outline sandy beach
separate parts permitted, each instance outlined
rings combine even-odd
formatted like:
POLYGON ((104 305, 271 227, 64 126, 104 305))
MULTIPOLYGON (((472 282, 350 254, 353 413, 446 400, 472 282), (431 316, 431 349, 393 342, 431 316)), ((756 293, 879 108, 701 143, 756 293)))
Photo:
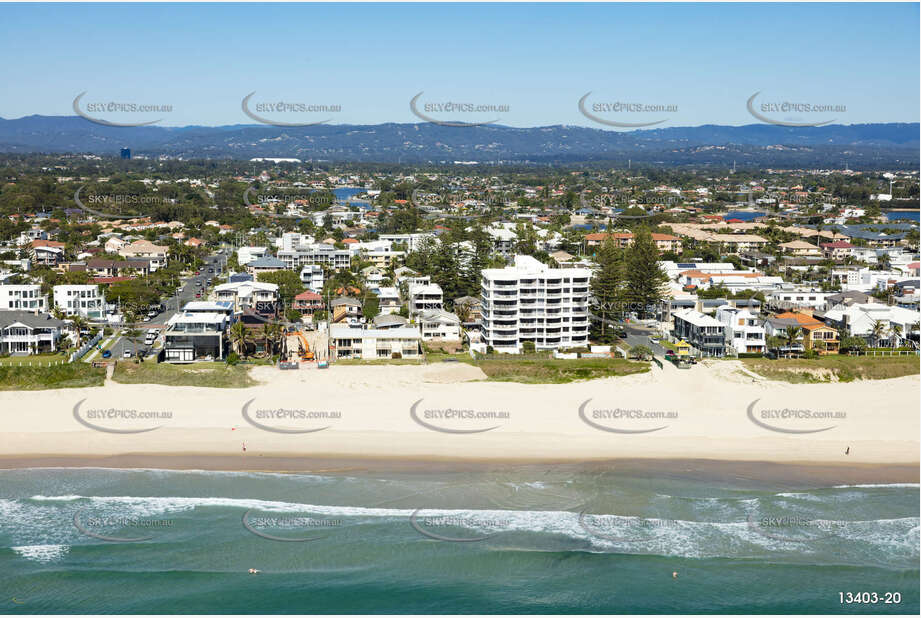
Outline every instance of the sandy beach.
POLYGON ((800 385, 768 381, 746 373, 737 362, 721 361, 680 371, 670 366, 639 375, 559 385, 530 385, 482 381, 480 369, 457 363, 422 366, 335 366, 327 370, 279 371, 273 368, 257 368, 252 375, 263 384, 242 390, 107 383, 105 387, 27 392, 0 392, 0 414, 2 421, 0 467, 93 465, 135 467, 301 470, 306 459, 336 470, 356 461, 503 462, 538 463, 625 460, 701 460, 813 465, 878 470, 851 478, 916 482, 919 453, 918 375, 883 381, 800 385))

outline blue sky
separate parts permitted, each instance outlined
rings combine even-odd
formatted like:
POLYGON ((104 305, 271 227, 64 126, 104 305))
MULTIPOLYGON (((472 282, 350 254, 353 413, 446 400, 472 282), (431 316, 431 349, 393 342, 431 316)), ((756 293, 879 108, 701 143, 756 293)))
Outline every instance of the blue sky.
POLYGON ((241 110, 241 98, 256 90, 251 103, 277 101, 341 106, 341 112, 260 115, 286 121, 333 119, 334 123, 420 122, 408 107, 411 97, 424 90, 420 103, 446 102, 509 106, 500 114, 429 113, 435 118, 480 121, 496 117, 509 126, 577 125, 608 129, 581 114, 576 103, 591 90, 587 105, 611 102, 674 106, 668 113, 601 112, 603 118, 631 121, 667 120, 659 126, 738 125, 759 122, 746 110, 746 99, 761 90, 755 105, 773 102, 815 103, 846 107, 834 113, 775 113, 778 119, 849 123, 919 121, 919 4, 822 4, 273 4, 103 4, 3 5, 0 35, 5 95, 0 100, 0 118, 17 118, 29 114, 72 115, 73 97, 86 90, 83 103, 108 101, 172 105, 172 112, 155 114, 94 114, 108 120, 162 119, 161 125, 213 125, 253 123, 241 110))

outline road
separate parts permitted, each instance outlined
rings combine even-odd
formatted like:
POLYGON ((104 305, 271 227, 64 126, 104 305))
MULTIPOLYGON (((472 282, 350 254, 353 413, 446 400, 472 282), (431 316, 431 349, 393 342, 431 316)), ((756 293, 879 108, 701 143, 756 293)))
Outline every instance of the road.
MULTIPOLYGON (((226 268, 226 255, 214 254, 205 258, 201 269, 183 282, 177 294, 163 301, 164 309, 151 318, 149 322, 142 322, 136 327, 141 331, 137 343, 137 348, 145 351, 151 347, 144 344, 144 337, 148 329, 157 328, 162 332, 165 328, 168 320, 183 306, 188 302, 198 300, 195 296, 197 292, 202 292, 202 299, 206 297, 208 288, 206 282, 209 277, 215 277, 224 272, 226 268), (212 273, 207 272, 209 268, 213 269, 212 273)), ((109 348, 112 352, 112 359, 123 359, 125 349, 131 350, 134 355, 134 344, 124 336, 120 336, 109 348)))

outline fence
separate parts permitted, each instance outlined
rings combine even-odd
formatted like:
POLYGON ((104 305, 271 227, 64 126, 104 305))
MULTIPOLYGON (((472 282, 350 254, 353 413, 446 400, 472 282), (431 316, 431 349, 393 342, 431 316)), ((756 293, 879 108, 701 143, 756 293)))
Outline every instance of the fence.
POLYGON ((852 350, 848 350, 848 356, 904 356, 917 355, 921 354, 921 351, 917 350, 872 350, 868 351, 852 350))
POLYGON ((93 338, 88 341, 78 350, 70 355, 68 362, 73 362, 81 358, 101 340, 103 336, 103 329, 100 330, 93 338))

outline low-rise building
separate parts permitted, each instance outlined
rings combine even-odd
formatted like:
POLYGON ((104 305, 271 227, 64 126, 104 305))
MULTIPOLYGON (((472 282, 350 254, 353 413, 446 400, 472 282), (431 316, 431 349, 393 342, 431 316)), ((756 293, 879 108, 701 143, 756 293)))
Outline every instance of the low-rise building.
POLYGON ((422 284, 416 283, 408 285, 409 307, 409 311, 411 315, 415 315, 424 310, 443 309, 443 292, 440 286, 436 283, 422 284))
POLYGON ((41 285, 37 284, 0 284, 0 310, 19 310, 32 312, 34 313, 47 311, 47 296, 41 295, 41 285))
POLYGON ((456 314, 441 310, 424 310, 419 315, 417 320, 420 326, 423 341, 442 341, 453 342, 460 341, 461 337, 461 325, 460 320, 456 314))
POLYGON ((401 327, 381 329, 365 329, 333 324, 330 328, 330 342, 332 354, 337 359, 346 359, 357 358, 369 360, 395 358, 414 359, 422 357, 421 334, 418 329, 410 327, 401 327))
POLYGON ((57 285, 53 287, 53 296, 54 304, 66 315, 70 316, 79 315, 88 319, 103 319, 106 315, 106 301, 104 295, 100 292, 99 285, 84 284, 82 285, 57 285))
POLYGON ((761 320, 755 315, 744 309, 733 308, 729 305, 725 305, 718 308, 716 312, 716 319, 725 325, 725 339, 728 346, 733 348, 737 354, 756 353, 763 353, 766 348, 766 339, 765 330, 761 320))
POLYGON ((225 356, 225 345, 226 331, 230 318, 224 313, 193 312, 176 314, 169 319, 164 334, 164 361, 175 363, 187 363, 203 360, 223 360, 225 356))
POLYGON ((675 326, 674 335, 677 339, 686 341, 701 356, 721 357, 725 355, 726 340, 725 335, 726 326, 717 319, 694 310, 687 309, 677 311, 672 314, 675 326))
POLYGON ((13 310, 9 311, 0 311, 0 354, 21 355, 27 355, 43 353, 55 353, 58 349, 58 343, 66 327, 65 323, 47 314, 36 314, 28 311, 13 310))

